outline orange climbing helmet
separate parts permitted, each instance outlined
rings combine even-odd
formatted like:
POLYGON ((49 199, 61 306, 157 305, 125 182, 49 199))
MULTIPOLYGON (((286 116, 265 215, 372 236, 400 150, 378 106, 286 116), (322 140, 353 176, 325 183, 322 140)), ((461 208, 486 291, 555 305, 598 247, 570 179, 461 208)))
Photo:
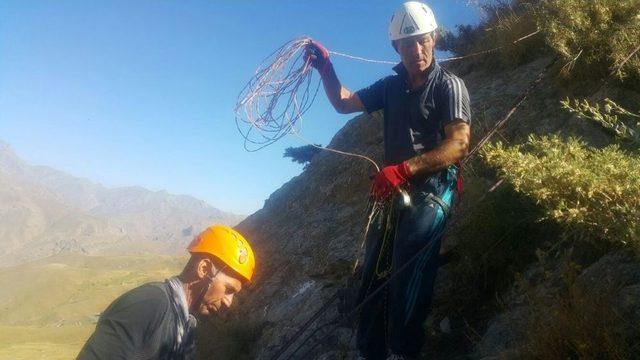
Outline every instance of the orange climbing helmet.
POLYGON ((242 235, 230 227, 222 225, 214 225, 209 227, 192 240, 187 249, 190 253, 205 253, 213 255, 240 275, 248 282, 252 281, 255 265, 255 257, 252 248, 242 235))

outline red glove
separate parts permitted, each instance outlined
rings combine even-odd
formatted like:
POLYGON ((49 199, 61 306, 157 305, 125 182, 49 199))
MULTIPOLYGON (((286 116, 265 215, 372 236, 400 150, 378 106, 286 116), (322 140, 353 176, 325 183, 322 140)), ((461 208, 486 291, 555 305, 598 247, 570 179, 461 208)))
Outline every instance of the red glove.
POLYGON ((312 67, 316 68, 322 77, 330 67, 331 63, 329 59, 329 53, 327 49, 320 43, 316 41, 312 40, 306 47, 304 57, 305 61, 309 61, 312 67))
POLYGON ((400 164, 388 166, 382 169, 374 178, 372 184, 371 194, 375 200, 383 200, 385 199, 398 189, 399 186, 405 183, 409 179, 410 175, 406 160, 400 164))

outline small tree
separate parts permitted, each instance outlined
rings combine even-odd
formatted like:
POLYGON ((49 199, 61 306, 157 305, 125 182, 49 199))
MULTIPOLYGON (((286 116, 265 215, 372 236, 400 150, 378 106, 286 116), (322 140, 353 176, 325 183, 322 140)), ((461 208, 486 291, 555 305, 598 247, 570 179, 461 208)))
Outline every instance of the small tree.
POLYGON ((538 137, 532 135, 526 144, 506 147, 499 143, 487 146, 483 151, 484 158, 489 165, 497 169, 499 176, 510 182, 516 191, 530 197, 546 211, 547 217, 565 225, 584 240, 598 241, 602 239, 615 243, 629 243, 640 250, 640 158, 622 150, 615 144, 598 150, 575 138, 561 139, 558 135, 538 137))
POLYGON ((566 72, 576 70, 588 79, 598 75, 606 75, 610 73, 620 80, 631 78, 638 82, 640 78, 640 47, 637 40, 640 36, 640 2, 636 0, 621 0, 617 1, 603 0, 551 0, 543 3, 542 10, 539 14, 538 22, 548 45, 568 63, 565 67, 566 72))
POLYGON ((287 157, 291 158, 293 162, 295 162, 306 165, 312 160, 314 156, 318 154, 322 150, 318 147, 322 146, 318 144, 316 145, 308 145, 297 147, 290 147, 286 148, 283 157, 287 157))

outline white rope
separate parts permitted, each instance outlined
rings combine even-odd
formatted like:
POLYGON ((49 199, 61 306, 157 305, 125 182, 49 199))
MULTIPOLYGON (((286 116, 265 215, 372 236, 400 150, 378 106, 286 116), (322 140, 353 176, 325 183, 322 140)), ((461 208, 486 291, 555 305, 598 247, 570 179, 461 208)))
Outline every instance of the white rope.
POLYGON ((333 51, 327 51, 331 54, 340 56, 351 59, 356 60, 373 63, 386 64, 395 65, 399 62, 388 61, 384 60, 377 60, 369 59, 357 56, 355 56, 339 52, 333 51))
MULTIPOLYGON (((477 56, 494 52, 504 48, 508 46, 514 45, 522 41, 539 33, 541 30, 537 30, 518 39, 508 44, 494 48, 485 50, 470 54, 462 56, 452 57, 441 59, 436 59, 437 63, 441 63, 459 60, 477 56)), ((358 60, 366 62, 374 63, 395 65, 399 63, 398 61, 377 60, 351 55, 344 53, 333 51, 328 51, 329 53, 351 59, 358 60)), ((640 49, 640 47, 633 52, 631 56, 640 49)))

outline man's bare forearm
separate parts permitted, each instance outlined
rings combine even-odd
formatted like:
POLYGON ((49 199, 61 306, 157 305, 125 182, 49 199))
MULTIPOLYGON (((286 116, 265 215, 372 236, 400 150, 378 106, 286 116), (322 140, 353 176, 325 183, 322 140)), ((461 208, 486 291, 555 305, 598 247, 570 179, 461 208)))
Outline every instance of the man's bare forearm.
POLYGON ((355 95, 341 84, 332 65, 329 65, 324 71, 321 77, 326 94, 331 104, 338 113, 345 114, 364 110, 364 108, 358 99, 354 99, 355 95))
POLYGON ((431 174, 446 168, 460 160, 467 154, 468 144, 462 140, 449 140, 442 143, 442 144, 433 150, 415 157, 407 160, 407 166, 411 175, 431 174))
POLYGON ((461 160, 467 155, 469 146, 470 134, 470 128, 466 123, 460 122, 449 126, 445 131, 448 137, 437 147, 430 151, 407 160, 407 165, 410 175, 421 175, 434 173, 446 168, 451 165, 461 160))

